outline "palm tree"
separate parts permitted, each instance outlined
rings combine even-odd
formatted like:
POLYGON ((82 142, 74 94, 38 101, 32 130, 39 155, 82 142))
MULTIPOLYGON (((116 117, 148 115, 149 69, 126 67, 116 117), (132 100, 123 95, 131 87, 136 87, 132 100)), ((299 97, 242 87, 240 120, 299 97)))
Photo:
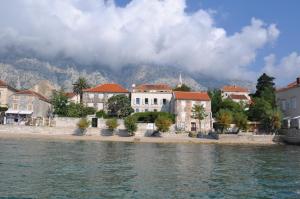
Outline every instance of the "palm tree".
POLYGON ((204 118, 208 116, 207 115, 205 109, 203 105, 194 105, 192 108, 192 114, 193 112, 192 118, 200 120, 199 121, 199 128, 201 132, 201 120, 206 119, 204 118))
POLYGON ((80 96, 80 102, 82 105, 83 97, 83 90, 89 88, 90 86, 85 78, 81 77, 79 77, 77 81, 73 84, 73 92, 80 96))

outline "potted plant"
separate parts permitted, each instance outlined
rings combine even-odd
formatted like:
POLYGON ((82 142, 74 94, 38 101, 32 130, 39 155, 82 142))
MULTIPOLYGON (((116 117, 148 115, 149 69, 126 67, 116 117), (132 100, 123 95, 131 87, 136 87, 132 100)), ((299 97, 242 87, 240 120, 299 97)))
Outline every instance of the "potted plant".
POLYGON ((129 136, 134 136, 136 131, 137 131, 137 129, 136 118, 131 116, 127 116, 129 117, 125 118, 124 123, 124 125, 127 131, 129 136))
POLYGON ((115 130, 119 125, 116 118, 114 118, 106 120, 106 125, 111 134, 113 134, 115 130))
POLYGON ((90 121, 87 120, 87 118, 81 118, 77 124, 77 125, 79 132, 80 135, 84 135, 86 133, 87 129, 90 125, 90 121))

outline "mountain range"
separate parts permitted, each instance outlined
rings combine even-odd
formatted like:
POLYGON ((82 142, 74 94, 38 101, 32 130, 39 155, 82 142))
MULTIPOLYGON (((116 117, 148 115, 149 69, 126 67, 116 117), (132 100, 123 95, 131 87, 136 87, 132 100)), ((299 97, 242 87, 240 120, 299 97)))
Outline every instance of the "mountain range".
POLYGON ((43 80, 47 80, 52 83, 55 88, 58 89, 62 88, 68 91, 72 90, 72 84, 80 77, 85 77, 91 85, 96 85, 102 83, 111 83, 113 82, 121 84, 127 88, 130 88, 132 84, 153 83, 167 83, 172 86, 176 86, 179 82, 179 75, 182 75, 183 82, 191 87, 195 90, 205 90, 215 88, 219 88, 224 85, 238 85, 253 89, 254 85, 253 82, 243 80, 215 78, 196 72, 185 71, 184 69, 174 67, 162 66, 151 66, 147 65, 135 66, 126 66, 119 69, 114 69, 103 66, 89 66, 77 65, 72 62, 52 62, 46 61, 36 58, 13 58, 15 59, 4 60, 6 59, 0 60, 0 79, 19 89, 23 89, 30 88, 34 85, 43 80))

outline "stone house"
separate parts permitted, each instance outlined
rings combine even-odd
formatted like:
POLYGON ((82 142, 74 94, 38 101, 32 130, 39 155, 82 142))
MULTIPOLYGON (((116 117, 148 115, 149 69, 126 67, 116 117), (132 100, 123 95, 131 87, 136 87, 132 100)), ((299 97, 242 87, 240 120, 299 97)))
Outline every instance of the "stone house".
POLYGON ((116 95, 124 95, 128 97, 129 97, 130 94, 128 90, 124 88, 120 85, 118 84, 110 83, 108 84, 101 84, 95 87, 83 90, 83 102, 86 106, 90 107, 94 107, 97 110, 106 110, 106 105, 109 98, 116 95))
POLYGON ((6 112, 6 123, 11 124, 16 123, 20 124, 24 124, 30 120, 38 118, 45 119, 43 118, 48 118, 51 116, 52 106, 48 99, 43 96, 40 94, 30 90, 22 90, 24 91, 19 91, 9 97, 9 105, 8 103, 9 108, 6 112))
POLYGON ((71 103, 76 103, 74 104, 80 103, 80 96, 75 93, 69 92, 70 93, 65 93, 66 97, 68 98, 68 102, 71 103))
POLYGON ((17 93, 17 89, 14 88, 10 86, 6 83, 5 82, 0 80, 0 107, 8 107, 9 97, 15 93, 16 91, 17 93))
POLYGON ((171 111, 175 114, 176 118, 176 129, 180 131, 209 131, 213 128, 211 106, 211 101, 209 96, 207 92, 187 92, 177 91, 173 93, 172 104, 173 110, 171 111), (205 119, 201 121, 201 128, 198 120, 193 118, 193 116, 192 109, 194 105, 201 105, 205 108, 206 114, 207 115, 205 119))
POLYGON ((169 85, 165 84, 143 84, 137 86, 133 85, 131 95, 131 105, 135 112, 153 112, 157 111, 162 112, 170 112, 171 110, 172 89, 169 85))
POLYGON ((222 99, 230 99, 234 101, 240 103, 238 102, 243 102, 247 104, 250 104, 251 102, 250 91, 246 88, 245 88, 238 86, 232 85, 234 86, 226 86, 222 87, 221 92, 222 99))
POLYGON ((285 122, 286 120, 289 127, 292 120, 296 121, 297 125, 295 126, 299 127, 300 113, 300 77, 298 77, 295 81, 289 84, 285 87, 281 88, 276 91, 276 98, 278 105, 280 108, 283 114, 285 122))

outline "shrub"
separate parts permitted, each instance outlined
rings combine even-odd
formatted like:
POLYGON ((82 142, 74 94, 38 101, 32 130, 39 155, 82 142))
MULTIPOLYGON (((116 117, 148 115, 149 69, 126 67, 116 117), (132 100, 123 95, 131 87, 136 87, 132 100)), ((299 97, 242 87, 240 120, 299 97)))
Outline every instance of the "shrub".
POLYGON ((99 110, 101 111, 96 112, 96 117, 99 118, 106 118, 107 116, 107 115, 104 110, 99 110))
POLYGON ((114 131, 118 126, 117 119, 113 118, 114 119, 110 119, 106 120, 106 124, 107 128, 111 131, 114 131))
POLYGON ((172 124, 172 123, 171 119, 165 116, 157 116, 159 117, 155 120, 155 124, 156 126, 158 131, 162 132, 166 132, 170 130, 169 129, 172 124))
POLYGON ((197 133, 195 132, 188 132, 188 136, 194 138, 198 137, 197 136, 197 133))
POLYGON ((136 118, 137 122, 146 123, 154 123, 155 121, 158 117, 159 116, 164 116, 168 118, 173 122, 171 123, 175 123, 175 116, 176 115, 165 112, 140 112, 138 113, 134 113, 132 116, 136 118))
POLYGON ((125 127, 127 130, 129 135, 131 136, 135 135, 134 134, 137 130, 136 118, 131 116, 127 116, 129 117, 125 118, 124 123, 125 127))
POLYGON ((90 125, 90 121, 87 120, 87 118, 81 118, 77 124, 78 129, 82 132, 80 133, 84 133, 84 132, 90 125))

